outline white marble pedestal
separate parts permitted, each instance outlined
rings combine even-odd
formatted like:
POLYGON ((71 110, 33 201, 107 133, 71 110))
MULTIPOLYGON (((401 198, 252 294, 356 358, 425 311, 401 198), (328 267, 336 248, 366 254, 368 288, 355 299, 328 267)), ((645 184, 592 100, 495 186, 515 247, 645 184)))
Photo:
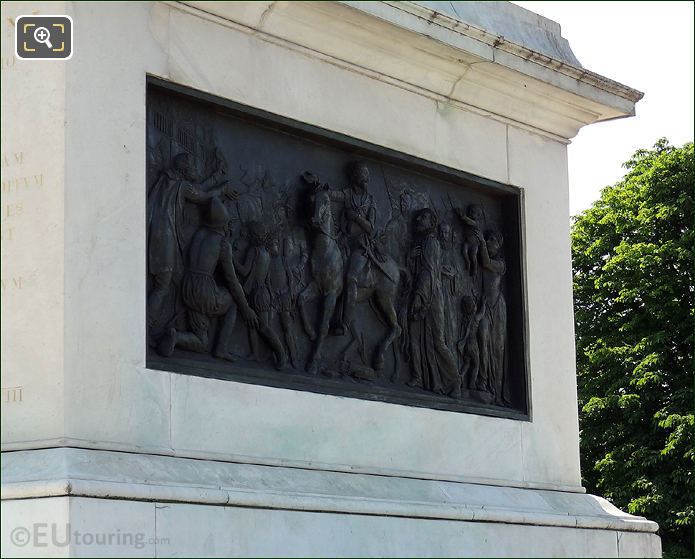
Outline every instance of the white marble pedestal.
POLYGON ((656 524, 624 513, 582 490, 579 463, 569 236, 566 144, 584 124, 632 115, 640 93, 579 67, 557 24, 508 3, 466 3, 457 18, 412 2, 173 2, 114 3, 30 2, 2 3, 2 275, 2 549, 5 556, 337 556, 660 556, 656 524), (441 411, 201 378, 145 368, 146 76, 151 75, 522 189, 531 417, 525 421, 441 411), (67 62, 18 61, 13 57, 14 17, 31 13, 71 15, 74 23, 74 56, 67 62))

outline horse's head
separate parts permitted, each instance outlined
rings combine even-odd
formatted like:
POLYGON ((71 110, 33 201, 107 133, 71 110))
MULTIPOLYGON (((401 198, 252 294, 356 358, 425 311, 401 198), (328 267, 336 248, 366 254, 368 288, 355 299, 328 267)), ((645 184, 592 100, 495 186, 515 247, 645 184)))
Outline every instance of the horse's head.
POLYGON ((324 184, 319 184, 314 189, 310 197, 311 207, 311 224, 312 228, 321 230, 323 232, 330 235, 332 231, 333 220, 332 219, 331 201, 330 199, 328 185, 324 184))
POLYGON ((310 225, 312 229, 320 231, 329 236, 332 235, 333 222, 328 183, 322 183, 317 176, 306 170, 302 175, 302 180, 313 188, 309 197, 310 211, 310 225))

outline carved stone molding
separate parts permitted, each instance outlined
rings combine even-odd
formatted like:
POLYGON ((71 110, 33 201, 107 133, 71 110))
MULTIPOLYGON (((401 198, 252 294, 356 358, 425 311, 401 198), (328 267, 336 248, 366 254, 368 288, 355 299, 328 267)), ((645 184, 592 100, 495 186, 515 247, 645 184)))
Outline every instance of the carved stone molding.
MULTIPOLYGON (((388 81, 415 92, 565 142, 576 135, 580 128, 591 123, 634 115, 635 103, 644 95, 640 92, 573 64, 567 59, 554 58, 512 40, 507 36, 495 34, 415 2, 284 2, 224 3, 204 0, 168 3, 173 7, 252 34, 257 38, 279 43, 288 48, 303 50, 384 81, 388 81)), ((501 4, 495 8, 497 17, 513 27, 526 11, 517 6, 501 4)), ((557 43, 564 42, 558 30, 547 39, 557 43)))

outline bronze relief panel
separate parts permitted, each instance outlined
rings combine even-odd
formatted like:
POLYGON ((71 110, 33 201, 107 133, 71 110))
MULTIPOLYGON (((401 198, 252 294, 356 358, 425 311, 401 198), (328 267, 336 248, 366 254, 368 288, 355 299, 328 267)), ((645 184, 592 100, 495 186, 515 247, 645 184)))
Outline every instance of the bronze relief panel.
POLYGON ((523 419, 528 419, 525 325, 519 190, 355 139, 151 78, 147 98, 147 366, 154 369, 402 404, 523 419))

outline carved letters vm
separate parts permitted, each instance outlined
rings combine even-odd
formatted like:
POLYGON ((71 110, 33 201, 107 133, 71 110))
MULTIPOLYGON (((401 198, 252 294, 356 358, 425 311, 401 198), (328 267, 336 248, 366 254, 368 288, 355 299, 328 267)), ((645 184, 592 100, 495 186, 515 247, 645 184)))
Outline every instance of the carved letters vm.
POLYGON ((152 79, 148 87, 147 132, 147 318, 148 366, 183 373, 418 406, 526 419, 528 415, 520 231, 520 191, 350 138, 152 79))

